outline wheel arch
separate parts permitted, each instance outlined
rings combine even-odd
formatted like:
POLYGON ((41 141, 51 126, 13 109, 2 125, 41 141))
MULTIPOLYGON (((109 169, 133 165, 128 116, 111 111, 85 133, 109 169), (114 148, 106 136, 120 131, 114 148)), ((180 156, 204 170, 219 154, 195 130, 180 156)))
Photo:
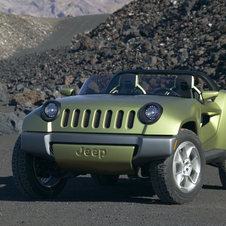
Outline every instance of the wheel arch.
POLYGON ((181 130, 183 127, 183 129, 187 129, 193 131, 197 136, 197 129, 196 122, 192 121, 190 121, 185 123, 181 126, 181 130))

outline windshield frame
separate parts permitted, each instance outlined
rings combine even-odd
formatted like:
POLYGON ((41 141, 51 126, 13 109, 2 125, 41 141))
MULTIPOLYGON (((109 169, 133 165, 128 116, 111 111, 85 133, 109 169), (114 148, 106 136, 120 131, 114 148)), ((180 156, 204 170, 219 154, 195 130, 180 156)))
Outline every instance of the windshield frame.
POLYGON ((178 76, 185 75, 190 75, 196 77, 198 77, 204 80, 208 86, 213 90, 211 91, 219 91, 220 89, 217 85, 209 76, 204 73, 196 71, 178 70, 129 70, 125 71, 122 71, 115 74, 113 78, 116 76, 119 76, 123 74, 130 74, 128 73, 135 74, 161 74, 178 75, 178 76))
MULTIPOLYGON (((194 71, 178 70, 126 70, 128 71, 123 71, 119 72, 114 75, 106 75, 92 76, 87 79, 83 85, 79 93, 79 95, 97 94, 107 94, 128 95, 139 95, 142 93, 125 94, 112 92, 116 87, 122 76, 129 76, 136 77, 134 76, 135 74, 137 78, 140 75, 154 75, 152 76, 166 75, 166 77, 171 75, 182 79, 184 75, 184 77, 193 76, 193 80, 199 78, 203 81, 204 81, 206 85, 210 91, 219 91, 219 88, 215 82, 205 74, 201 72, 194 71), (99 89, 99 91, 91 92, 87 92, 88 88, 93 81, 94 85, 96 83, 101 83, 102 89, 99 89)), ((173 89, 170 90, 173 91, 173 89)))

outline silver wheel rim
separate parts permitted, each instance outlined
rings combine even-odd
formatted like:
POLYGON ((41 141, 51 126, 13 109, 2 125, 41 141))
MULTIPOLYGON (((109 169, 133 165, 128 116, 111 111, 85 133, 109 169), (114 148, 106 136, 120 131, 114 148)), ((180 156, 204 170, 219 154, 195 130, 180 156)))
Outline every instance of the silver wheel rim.
POLYGON ((37 180, 41 185, 47 188, 49 188, 53 187, 59 183, 60 179, 58 178, 52 177, 54 176, 44 177, 39 177, 36 172, 37 172, 36 163, 36 157, 34 157, 33 162, 34 173, 37 180))
POLYGON ((200 174, 201 168, 201 161, 200 156, 198 150, 194 144, 188 141, 184 141, 186 142, 181 143, 177 149, 176 149, 173 160, 173 178, 176 184, 180 191, 184 192, 182 193, 187 193, 194 189, 199 181, 200 174))

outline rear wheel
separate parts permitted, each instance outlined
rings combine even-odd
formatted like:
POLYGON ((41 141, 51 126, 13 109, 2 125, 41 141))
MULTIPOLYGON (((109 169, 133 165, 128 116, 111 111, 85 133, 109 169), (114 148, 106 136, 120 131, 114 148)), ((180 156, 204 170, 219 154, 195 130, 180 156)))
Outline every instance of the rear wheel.
POLYGON ((19 190, 26 196, 30 198, 51 198, 59 194, 63 189, 67 183, 67 179, 63 178, 63 179, 59 177, 61 170, 56 163, 51 161, 30 155, 26 153, 21 150, 21 137, 19 137, 14 147, 12 159, 12 165, 13 177, 16 184, 19 190))
POLYGON ((154 162, 151 166, 151 178, 153 187, 156 193, 161 200, 165 203, 171 203, 180 204, 189 202, 193 200, 197 195, 202 186, 204 176, 205 168, 205 160, 203 148, 201 143, 195 133, 189 130, 182 129, 177 138, 177 142, 174 153, 169 157, 162 161, 154 162))
POLYGON ((119 176, 120 175, 104 175, 92 174, 91 176, 94 182, 98 185, 104 186, 108 186, 115 185, 117 183, 119 176))
POLYGON ((221 182, 222 185, 225 190, 226 188, 226 160, 218 164, 218 170, 221 182))

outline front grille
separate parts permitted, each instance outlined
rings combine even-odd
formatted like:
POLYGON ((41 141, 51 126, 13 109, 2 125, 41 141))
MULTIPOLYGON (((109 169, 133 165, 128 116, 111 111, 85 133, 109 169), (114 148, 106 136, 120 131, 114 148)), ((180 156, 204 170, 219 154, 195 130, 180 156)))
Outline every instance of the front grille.
POLYGON ((85 110, 84 114, 83 127, 86 128, 89 126, 90 117, 91 111, 89 110, 85 110))
POLYGON ((110 110, 108 110, 106 114, 105 124, 105 128, 110 128, 112 117, 112 111, 110 110))
POLYGON ((135 115, 135 111, 130 111, 128 119, 128 125, 127 125, 130 130, 131 128, 132 130, 134 121, 135 115))
POLYGON ((116 128, 120 129, 122 125, 122 122, 124 113, 121 109, 118 113, 116 123, 116 128))
POLYGON ((66 129, 69 125, 70 126, 75 129, 78 128, 88 128, 99 129, 97 128, 110 129, 110 128, 119 129, 124 128, 129 130, 133 128, 136 112, 132 110, 130 111, 119 110, 116 112, 110 109, 103 111, 99 109, 92 111, 89 109, 82 110, 78 109, 73 110, 75 111, 70 111, 69 109, 65 109, 62 114, 61 123, 61 127, 66 129))
POLYGON ((101 112, 102 114, 101 110, 97 110, 95 113, 94 118, 94 128, 98 128, 100 126, 101 112))
POLYGON ((72 122, 72 126, 75 128, 78 126, 80 114, 80 110, 78 109, 74 111, 74 116, 72 122))
POLYGON ((62 127, 67 127, 70 113, 70 110, 69 109, 65 109, 63 114, 64 116, 62 122, 62 127))

